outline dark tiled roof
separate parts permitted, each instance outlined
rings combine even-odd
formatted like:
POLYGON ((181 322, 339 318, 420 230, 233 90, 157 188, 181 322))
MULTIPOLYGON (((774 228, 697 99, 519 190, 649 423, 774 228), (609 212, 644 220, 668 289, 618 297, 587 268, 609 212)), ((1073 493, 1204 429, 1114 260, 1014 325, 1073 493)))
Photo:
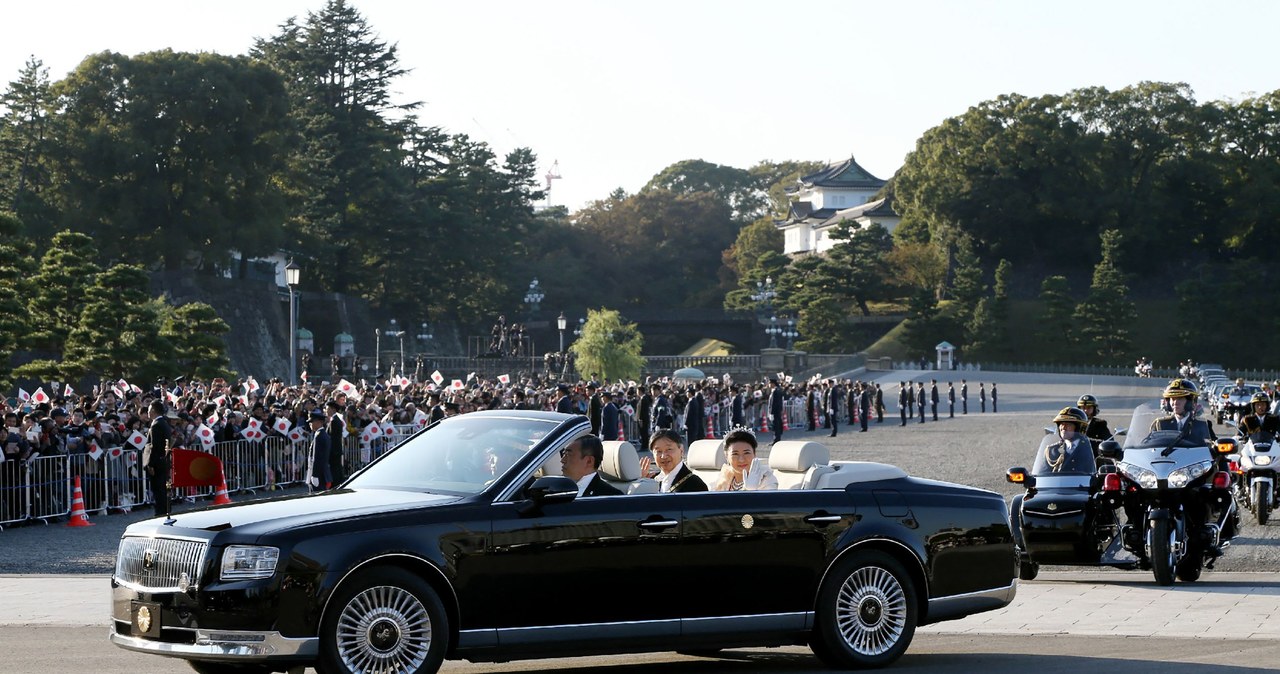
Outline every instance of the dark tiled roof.
POLYGON ((879 188, 884 186, 886 181, 872 175, 857 163, 852 156, 845 161, 828 165, 819 171, 801 178, 799 182, 806 186, 825 187, 846 187, 879 188))

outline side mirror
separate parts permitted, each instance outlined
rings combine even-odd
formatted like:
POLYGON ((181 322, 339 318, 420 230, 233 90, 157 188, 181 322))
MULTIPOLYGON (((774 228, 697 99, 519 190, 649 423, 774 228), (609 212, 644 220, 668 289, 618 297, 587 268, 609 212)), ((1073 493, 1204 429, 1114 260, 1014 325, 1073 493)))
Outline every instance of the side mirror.
POLYGON ((1006 473, 1006 480, 1011 483, 1021 485, 1029 490, 1034 489, 1035 483, 1035 478, 1029 474, 1024 467, 1012 467, 1006 473))
POLYGON ((1121 436, 1126 435, 1127 429, 1123 427, 1118 427, 1113 433, 1114 436, 1121 436))
POLYGON ((1119 442, 1112 440, 1105 440, 1100 443, 1099 448, 1099 454, 1104 458, 1111 459, 1115 461, 1120 461, 1123 457, 1123 450, 1119 442))
POLYGON ((1224 419, 1223 423, 1228 426, 1233 427, 1238 427, 1236 422, 1234 420, 1230 419, 1224 419))
POLYGON ((1225 455, 1237 453, 1238 449, 1236 438, 1218 438, 1214 447, 1217 455, 1225 455))
POLYGON ((575 500, 578 494, 577 484, 570 478, 562 476, 545 476, 536 479, 525 491, 526 496, 537 506, 559 503, 565 503, 575 500))

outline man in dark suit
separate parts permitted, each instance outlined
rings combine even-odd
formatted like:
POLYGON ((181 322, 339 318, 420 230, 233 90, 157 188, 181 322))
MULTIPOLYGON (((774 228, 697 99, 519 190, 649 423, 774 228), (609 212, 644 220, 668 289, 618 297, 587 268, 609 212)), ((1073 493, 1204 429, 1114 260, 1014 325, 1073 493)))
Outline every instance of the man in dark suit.
POLYGON ((332 483, 336 484, 342 482, 346 476, 343 464, 343 449, 347 426, 347 422, 343 415, 343 409, 338 400, 331 400, 327 406, 329 420, 327 429, 330 437, 329 466, 329 477, 332 483))
POLYGON ((980 412, 985 414, 986 402, 986 395, 985 384, 980 381, 979 388, 980 412))
MULTIPOLYGON (((660 384, 653 384, 651 388, 655 397, 653 412, 653 432, 660 430, 669 430, 674 428, 675 418, 673 405, 660 384)), ((653 434, 651 431, 651 438, 653 434)))
POLYGON ((842 389, 838 382, 830 382, 826 397, 826 414, 830 422, 831 431, 828 437, 836 437, 838 432, 838 425, 841 402, 844 396, 842 389))
POLYGON ((962 414, 967 415, 967 381, 962 379, 962 383, 960 391, 960 398, 962 406, 962 414))
POLYGON ((922 382, 917 383, 916 402, 919 415, 919 423, 925 423, 926 411, 925 407, 926 401, 926 393, 922 382))
POLYGON ((910 390, 905 381, 900 383, 899 388, 899 397, 898 401, 901 420, 900 426, 905 427, 908 416, 909 403, 910 397, 910 390))
POLYGON ((991 389, 991 394, 992 410, 993 414, 998 412, 998 400, 997 383, 993 381, 991 389))
POLYGON ((770 422, 774 435, 774 443, 782 441, 783 427, 783 394, 777 379, 773 377, 770 381, 772 387, 769 398, 770 412, 770 422))
POLYGON ((914 389, 909 383, 907 386, 907 415, 908 419, 913 418, 915 414, 915 398, 914 389))
POLYGON ((953 383, 949 381, 948 386, 947 396, 949 404, 949 418, 954 418, 956 395, 953 383))
MULTIPOLYGON (((148 412, 152 420, 148 432, 148 441, 144 448, 142 459, 151 489, 155 516, 166 516, 170 514, 170 499, 168 486, 171 470, 170 450, 172 445, 172 430, 167 417, 164 402, 157 400, 151 403, 148 412)), ((171 416, 177 418, 176 411, 171 416)))
POLYGON ((602 415, 603 405, 598 390, 598 385, 593 381, 587 384, 587 393, 589 397, 588 404, 588 417, 590 421, 593 435, 599 436, 602 423, 602 415))
MULTIPOLYGON (((674 431, 659 431, 654 434, 652 448, 654 460, 660 472, 653 476, 659 483, 660 492, 665 493, 688 492, 708 492, 708 487, 704 481, 687 467, 683 461, 684 449, 679 437, 674 431)), ((641 474, 647 476, 649 469, 648 456, 641 461, 641 474)))
POLYGON ((860 392, 858 398, 859 402, 860 432, 866 432, 868 429, 868 425, 871 413, 871 408, 873 397, 869 384, 863 383, 859 383, 860 392))
POLYGON ((639 401, 637 421, 638 421, 639 447, 647 449, 650 434, 655 396, 651 389, 646 387, 639 401))
POLYGON ((874 402, 877 419, 877 423, 883 423, 885 408, 882 388, 878 382, 875 385, 874 398, 874 402))
POLYGON ((577 482, 580 497, 604 496, 622 495, 621 491, 604 481, 598 473, 599 467, 603 460, 603 446, 600 439, 594 435, 586 435, 575 440, 560 451, 562 474, 577 482))
POLYGON ((601 435, 601 439, 607 441, 614 441, 618 440, 619 421, 619 412, 617 407, 613 401, 613 394, 609 391, 605 391, 601 396, 603 404, 601 416, 602 422, 601 435))
POLYGON ((811 382, 806 388, 806 430, 811 432, 816 430, 816 418, 818 410, 817 403, 817 387, 811 382))
POLYGON ((440 398, 440 394, 434 392, 429 395, 428 402, 430 408, 428 414, 428 425, 436 423, 445 417, 445 410, 440 398))
POLYGON ((312 433, 311 461, 309 473, 311 481, 307 486, 310 492, 322 491, 331 488, 333 483, 330 460, 330 454, 332 450, 331 439, 326 427, 327 418, 325 413, 317 409, 312 411, 309 415, 310 429, 312 433))
POLYGON ((566 384, 558 384, 557 389, 558 397, 556 401, 556 412, 564 414, 575 414, 572 404, 572 399, 570 395, 570 387, 566 384))
POLYGON ((730 388, 733 394, 731 412, 731 426, 737 428, 745 427, 746 423, 745 414, 745 400, 739 386, 735 384, 730 388))
POLYGON ((689 398, 685 408, 685 425, 687 442, 691 443, 697 440, 704 439, 706 435, 705 424, 705 400, 699 387, 691 386, 689 390, 689 398))
POLYGON ((929 397, 933 422, 938 420, 938 406, 940 399, 936 379, 932 379, 929 397))

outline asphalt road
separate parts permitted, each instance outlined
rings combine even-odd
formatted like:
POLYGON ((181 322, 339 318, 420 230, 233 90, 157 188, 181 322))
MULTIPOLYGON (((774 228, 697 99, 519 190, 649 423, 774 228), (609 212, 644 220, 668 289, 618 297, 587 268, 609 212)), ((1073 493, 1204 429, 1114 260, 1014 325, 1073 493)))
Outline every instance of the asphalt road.
MULTIPOLYGON (((1133 407, 1157 400, 1164 382, 1160 380, 1105 376, 1004 373, 970 373, 898 371, 860 375, 882 384, 890 411, 883 423, 872 422, 866 434, 842 424, 836 438, 826 437, 826 432, 787 431, 783 439, 810 438, 828 445, 834 460, 864 460, 896 464, 912 475, 970 485, 990 490, 1011 498, 1019 489, 1005 481, 1005 470, 1014 465, 1030 466, 1046 427, 1060 408, 1074 404, 1082 393, 1091 393, 1099 399, 1102 413, 1112 428, 1128 426, 1133 407), (961 415, 959 402, 955 418, 948 418, 945 377, 939 377, 940 394, 939 421, 911 422, 900 428, 896 407, 898 381, 928 381, 935 375, 980 375, 989 390, 992 381, 999 384, 999 412, 979 413, 977 399, 978 377, 969 377, 970 400, 969 415, 961 415)), ((63 525, 17 527, 0 532, 0 573, 111 573, 120 534, 128 524, 151 516, 145 509, 131 514, 92 517, 97 526, 71 529, 63 525)), ((1280 523, 1261 527, 1245 516, 1243 530, 1215 567, 1220 571, 1274 571, 1280 568, 1280 523)), ((259 496, 232 495, 239 501, 259 496)), ((953 378, 959 391, 959 376, 953 378)))

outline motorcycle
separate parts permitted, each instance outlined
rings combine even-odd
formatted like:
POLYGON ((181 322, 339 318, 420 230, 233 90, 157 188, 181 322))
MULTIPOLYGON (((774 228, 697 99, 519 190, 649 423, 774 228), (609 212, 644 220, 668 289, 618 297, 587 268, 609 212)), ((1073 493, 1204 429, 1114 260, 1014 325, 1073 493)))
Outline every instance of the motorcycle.
POLYGON ((1139 361, 1134 368, 1135 375, 1141 378, 1150 378, 1152 375, 1152 364, 1148 361, 1139 361))
POLYGON ((1143 434, 1139 429, 1153 428, 1153 422, 1165 415, 1157 406, 1143 405, 1135 409, 1124 446, 1113 440, 1100 444, 1101 455, 1116 461, 1117 479, 1105 480, 1102 492, 1119 492, 1130 521, 1123 528, 1123 546, 1137 556, 1139 567, 1152 570, 1156 583, 1172 586, 1176 578, 1186 582, 1197 581, 1203 569, 1212 569, 1216 559, 1224 553, 1237 529, 1238 515, 1231 492, 1232 482, 1230 471, 1220 468, 1224 456, 1234 451, 1234 442, 1214 445, 1188 438, 1186 431, 1156 430, 1143 434))
MULTIPOLYGON (((1121 526, 1116 509, 1121 505, 1123 494, 1116 490, 1105 491, 1101 488, 1109 480, 1118 483, 1116 468, 1108 462, 1098 460, 1088 442, 1061 461, 1055 461, 1053 447, 1061 442, 1054 428, 1045 428, 1046 435, 1039 445, 1031 471, 1021 466, 1009 468, 1005 480, 1024 487, 1027 491, 1014 497, 1010 506, 1010 529, 1014 539, 1020 580, 1035 579, 1041 564, 1099 566, 1133 569, 1138 567, 1138 559, 1122 547, 1121 526)), ((1124 429, 1118 429, 1113 437, 1124 433, 1124 429)))
MULTIPOLYGON (((1259 525, 1267 525, 1271 511, 1278 505, 1275 489, 1280 463, 1276 454, 1273 450, 1275 438, 1269 433, 1255 433, 1243 439, 1243 445, 1239 449, 1237 473, 1238 477, 1235 487, 1237 500, 1241 506, 1251 511, 1259 525)), ((1230 440, 1234 447, 1238 446, 1239 440, 1230 440)))

